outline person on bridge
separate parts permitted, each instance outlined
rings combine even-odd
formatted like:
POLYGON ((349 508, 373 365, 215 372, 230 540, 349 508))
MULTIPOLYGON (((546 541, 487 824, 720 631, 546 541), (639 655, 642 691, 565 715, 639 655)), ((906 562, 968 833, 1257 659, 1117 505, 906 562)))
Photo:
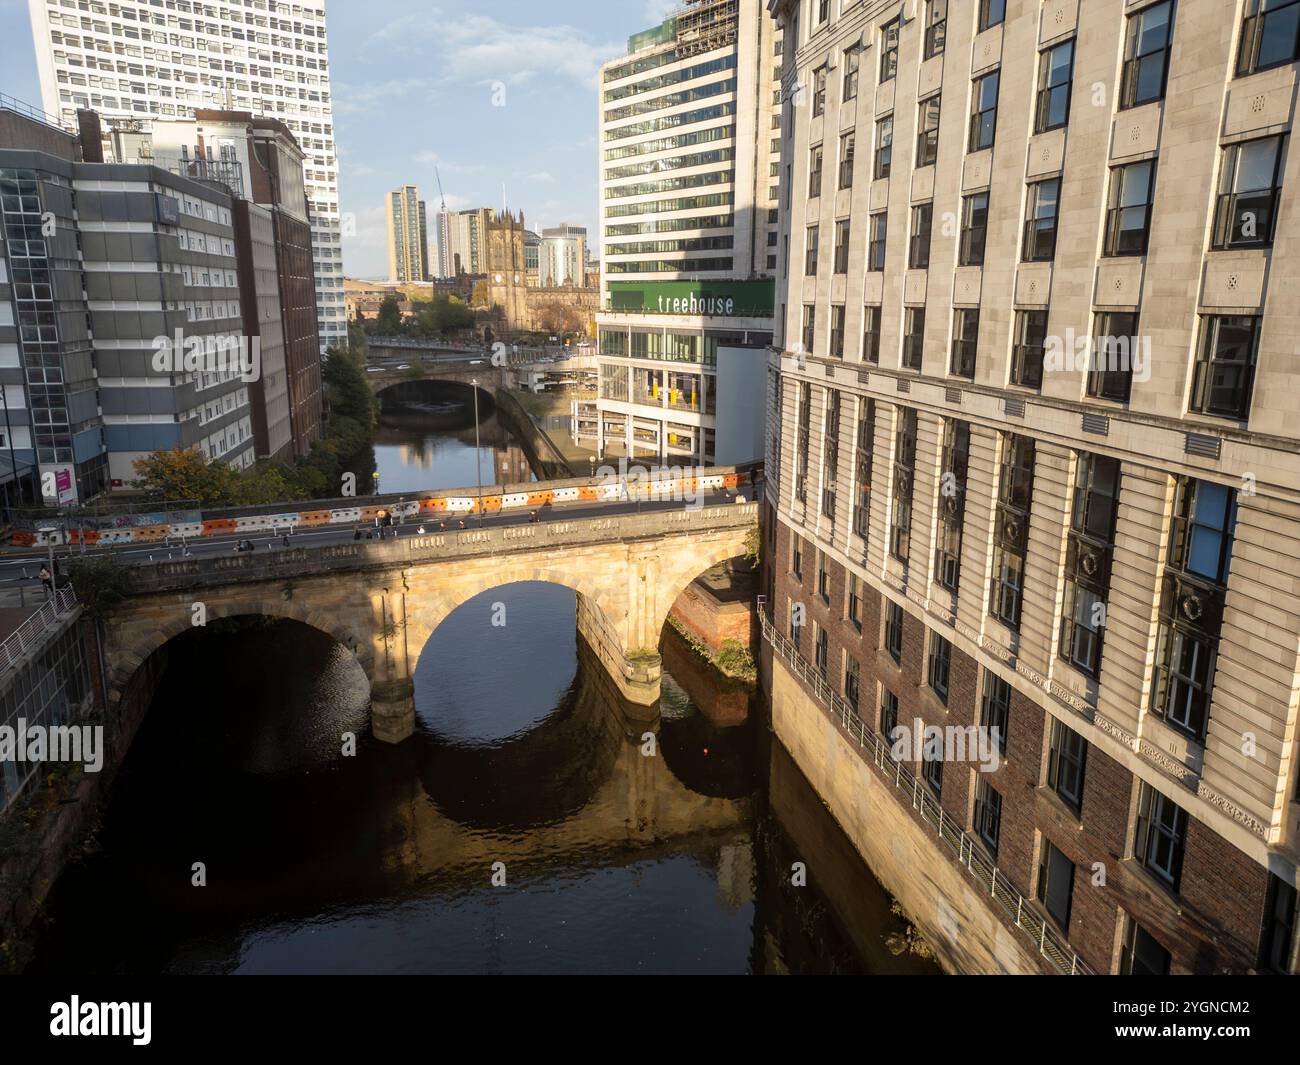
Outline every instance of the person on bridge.
POLYGON ((39 578, 47 593, 52 592, 52 577, 50 571, 46 566, 42 565, 39 572, 39 578))

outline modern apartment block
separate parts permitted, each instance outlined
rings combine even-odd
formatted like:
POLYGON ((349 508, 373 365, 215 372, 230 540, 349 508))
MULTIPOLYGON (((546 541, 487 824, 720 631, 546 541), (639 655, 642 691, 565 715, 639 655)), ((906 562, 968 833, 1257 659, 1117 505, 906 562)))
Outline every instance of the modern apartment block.
POLYGON ((768 383, 764 647, 775 729, 871 865, 951 967, 967 971, 1294 972, 1300 824, 1300 583, 1300 357, 1297 353, 1300 217, 1288 208, 1300 183, 1300 155, 1292 150, 1300 4, 1223 0, 769 0, 784 43, 779 305, 768 383), (894 747, 887 738, 922 725, 999 737, 997 768, 931 746, 894 747))
POLYGON ((761 0, 688 0, 677 15, 629 40, 628 54, 603 66, 600 81, 601 310, 597 316, 600 383, 596 404, 599 451, 667 462, 736 462, 758 458, 762 449, 763 350, 771 340, 773 278, 777 270, 776 221, 780 149, 779 128, 780 40, 761 0))
POLYGON ((419 196, 418 188, 413 185, 406 185, 388 194, 386 200, 389 252, 389 282, 403 284, 429 281, 429 268, 426 204, 419 196))
POLYGON ((585 227, 563 222, 560 226, 543 229, 540 235, 540 244, 538 254, 538 284, 544 287, 585 287, 585 271, 588 233, 585 227))
POLYGON ((495 213, 491 208, 479 208, 439 214, 439 257, 445 277, 456 277, 464 275, 482 275, 487 273, 487 235, 488 227, 495 213))
POLYGON ((90 109, 110 117, 189 118, 198 109, 232 109, 280 120, 291 130, 306 153, 306 188, 311 221, 320 349, 346 341, 338 183, 324 0, 299 0, 295 3, 261 2, 219 6, 183 0, 171 0, 165 5, 147 0, 119 0, 110 4, 67 5, 59 0, 28 0, 45 110, 73 129, 77 109, 90 109))

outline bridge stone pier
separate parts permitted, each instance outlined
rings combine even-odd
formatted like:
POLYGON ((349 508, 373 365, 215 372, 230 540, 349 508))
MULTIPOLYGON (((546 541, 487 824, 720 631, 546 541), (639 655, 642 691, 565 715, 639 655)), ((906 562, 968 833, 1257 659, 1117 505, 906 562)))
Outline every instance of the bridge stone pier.
MULTIPOLYGON (((132 568, 129 594, 106 619, 110 702, 119 702, 138 669, 170 640, 192 628, 223 618, 258 616, 293 619, 321 630, 350 650, 369 677, 372 690, 372 728, 377 738, 397 744, 414 731, 413 675, 424 646, 437 627, 459 607, 489 590, 518 582, 541 581, 562 585, 576 592, 579 630, 628 703, 645 708, 649 720, 660 693, 659 633, 677 597, 698 576, 716 563, 744 554, 746 534, 757 520, 757 505, 750 503, 692 509, 688 507, 637 514, 565 518, 562 513, 543 523, 465 529, 387 541, 365 541, 155 563, 132 568)), ((493 638, 511 618, 485 608, 480 643, 464 653, 491 657, 493 638)), ((239 669, 239 663, 220 662, 213 670, 239 669)))

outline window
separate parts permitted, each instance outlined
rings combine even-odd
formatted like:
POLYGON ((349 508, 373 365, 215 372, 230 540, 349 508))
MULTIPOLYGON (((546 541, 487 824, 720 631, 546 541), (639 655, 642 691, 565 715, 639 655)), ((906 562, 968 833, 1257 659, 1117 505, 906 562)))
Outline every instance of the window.
POLYGON ((823 551, 817 550, 816 574, 817 592, 824 604, 829 605, 830 601, 830 580, 826 557, 823 551))
POLYGON ((803 627, 805 623, 802 611, 802 604, 795 604, 789 601, 788 606, 790 622, 790 639, 796 651, 800 651, 801 635, 803 627))
POLYGON ((828 21, 830 10, 830 0, 817 0, 817 8, 816 23, 818 26, 823 25, 828 21))
POLYGON ((1203 739, 1207 729, 1215 664, 1236 521, 1236 492, 1231 488, 1212 482, 1180 477, 1175 482, 1174 504, 1161 600, 1151 710, 1168 724, 1197 740, 1203 739))
POLYGON ((833 305, 831 311, 830 357, 842 359, 844 355, 846 309, 844 305, 833 305))
POLYGON ((890 177, 892 160, 893 115, 877 120, 876 127, 876 149, 873 173, 876 180, 890 177))
POLYGON ((897 73, 898 64, 900 20, 896 18, 881 28, 882 41, 881 52, 880 83, 883 83, 894 79, 897 73))
POLYGON ((950 371, 952 375, 974 380, 980 317, 979 309, 960 308, 954 312, 954 330, 950 371))
POLYGON ((803 311, 802 338, 802 350, 807 353, 811 353, 814 345, 816 325, 816 305, 809 304, 804 306, 803 311))
POLYGON ((984 265, 988 220, 989 195, 986 191, 964 197, 962 207, 962 224, 959 247, 959 266, 980 266, 984 265))
POLYGON ((1134 847, 1134 858, 1146 869, 1173 891, 1178 891, 1187 832, 1187 814, 1170 799, 1144 781, 1140 784, 1137 825, 1134 847))
POLYGON ((1113 537, 1120 489, 1121 471, 1118 459, 1089 453, 1080 453, 1078 461, 1066 565, 1066 596, 1059 655, 1092 677, 1099 673, 1113 537))
POLYGON ((806 242, 805 270, 806 276, 815 276, 817 272, 819 247, 819 226, 814 225, 807 227, 806 242))
POLYGON ((1048 786, 1078 815, 1082 803, 1087 750, 1087 742, 1078 734, 1056 719, 1052 719, 1047 779, 1048 786))
POLYGON ((885 268, 887 235, 887 212, 883 211, 870 216, 869 223, 870 228, 869 237, 867 270, 873 272, 883 272, 885 268))
POLYGON ((839 189, 851 188, 853 181, 855 146, 855 133, 849 133, 842 136, 840 142, 839 189))
POLYGON ((995 533, 995 565, 990 603, 990 614, 1014 630, 1019 628, 1023 595, 1024 562, 1027 550, 1029 517, 1032 500, 1035 459, 1035 444, 1031 437, 1009 434, 1005 439, 999 479, 999 492, 995 533))
POLYGON ((855 99, 858 93, 858 86, 861 57, 861 49, 858 45, 845 50, 844 55, 844 70, 842 92, 842 100, 846 102, 855 99))
POLYGON ((848 576, 846 596, 846 618, 860 633, 862 627, 861 616, 861 580, 851 571, 848 576))
POLYGON ((942 703, 948 703, 952 647, 951 643, 936 633, 931 633, 927 667, 927 683, 942 703))
POLYGON ((1246 0, 1245 16, 1236 73, 1240 76, 1293 62, 1300 54, 1300 0, 1246 0))
POLYGON ((855 489, 853 523, 854 532, 864 541, 868 540, 871 484, 873 468, 873 452, 875 425, 875 403, 872 398, 859 399, 860 404, 857 431, 855 470, 855 489))
POLYGON ((1068 930, 1071 908, 1071 900, 1075 869, 1073 864, 1053 843, 1043 838, 1038 873, 1037 898, 1061 929, 1068 930))
POLYGON ((809 198, 816 198, 821 195, 823 176, 823 146, 819 144, 810 150, 809 198))
POLYGON ((1151 160, 1112 168, 1104 254, 1108 256, 1144 255, 1148 246, 1155 177, 1155 163, 1151 160))
POLYGON ((1256 316, 1203 316, 1201 326, 1201 335, 1197 353, 1190 408, 1194 413, 1246 421, 1250 409, 1260 318, 1256 316))
POLYGON ((851 220, 846 218, 836 221, 835 227, 834 273, 839 274, 846 273, 848 269, 851 229, 851 220))
POLYGON ((996 120, 1000 71, 994 71, 975 80, 972 97, 972 107, 968 151, 973 152, 991 147, 994 143, 996 128, 996 120))
POLYGON ((802 561, 803 555, 801 538, 797 535, 792 537, 792 572, 799 582, 802 583, 802 561))
POLYGON ((1034 130, 1036 134, 1063 127, 1068 123, 1074 55, 1074 41, 1070 40, 1057 45, 1040 53, 1039 78, 1034 130))
POLYGON ((1048 311, 1016 311, 1014 327, 1011 373, 1011 383, 1022 387, 1041 389, 1048 311))
POLYGON ((901 660, 903 648, 903 610, 901 605, 887 600, 886 607, 884 637, 886 650, 896 663, 901 664, 901 660))
POLYGON ((813 88, 812 117, 818 117, 824 113, 825 108, 827 85, 827 68, 823 66, 815 70, 813 76, 813 88))
POLYGON ((1022 262, 1053 261, 1055 252, 1059 208, 1060 178, 1030 184, 1028 191, 1026 220, 1022 252, 1022 262))
POLYGON ((1141 339, 1138 335, 1138 315, 1130 312, 1105 312, 1097 315, 1094 333, 1094 346, 1087 381, 1087 393, 1091 397, 1122 403, 1129 402, 1141 339))
POLYGON ((986 668, 983 675, 980 724, 992 738, 996 729, 996 739, 1000 753, 1005 754, 1007 750, 1011 693, 1010 684, 986 668))
POLYGON ((905 332, 902 363, 903 367, 919 371, 922 367, 925 321, 925 307, 909 307, 905 309, 906 328, 905 332))
MULTIPOLYGON (((892 741, 894 734, 898 727, 898 701, 895 694, 882 687, 881 694, 880 727, 881 733, 892 741)), ((895 755, 892 743, 890 749, 891 757, 895 755)))
POLYGON ((945 47, 948 0, 928 0, 924 41, 924 58, 929 59, 942 53, 945 47))
POLYGON ((828 672, 828 638, 826 630, 819 625, 814 624, 816 629, 815 640, 815 667, 824 679, 828 672))
POLYGON ((859 705, 860 679, 860 669, 858 661, 854 657, 846 655, 843 693, 846 700, 856 713, 859 705))
POLYGON ((1128 916, 1126 931, 1119 969, 1119 975, 1168 975, 1170 967, 1170 953, 1163 947, 1132 918, 1128 916))
POLYGON ((1224 149, 1212 243, 1215 250, 1243 247, 1263 247, 1272 245, 1282 180, 1286 141, 1283 135, 1231 145, 1224 149))
POLYGON ((1002 803, 1002 797, 992 786, 986 777, 981 775, 978 779, 976 787, 973 821, 973 828, 979 839, 984 843, 992 857, 996 860, 1000 831, 1000 822, 1002 803))
POLYGON ((879 363, 881 339, 881 320, 882 308, 877 305, 869 305, 864 307, 864 324, 863 361, 874 365, 879 363))
POLYGON ((922 167, 936 163, 939 140, 939 128, 941 108, 941 96, 935 95, 921 102, 919 106, 918 137, 915 167, 922 167))
POLYGON ((917 433, 917 411, 911 408, 900 408, 896 440, 896 449, 894 467, 894 504, 891 527, 891 554, 900 561, 907 562, 909 557, 913 491, 917 433))
POLYGON ((935 580, 951 592, 958 588, 966 490, 969 465, 970 435, 970 423, 956 419, 945 419, 944 423, 941 462, 939 526, 935 565, 935 580))
POLYGON ((923 775, 927 784, 931 789, 936 798, 940 798, 942 790, 943 760, 942 750, 935 752, 929 749, 929 745, 922 751, 923 775))
POLYGON ((1297 890, 1275 874, 1270 874, 1266 905, 1264 931, 1261 940, 1260 968, 1282 973, 1288 972, 1295 933, 1297 909, 1297 890))
POLYGON ((1005 17, 1005 0, 979 0, 979 14, 978 27, 980 32, 1003 22, 1005 17))
POLYGON ((1134 107, 1163 98, 1166 86, 1173 5, 1172 0, 1166 0, 1139 12, 1128 19, 1119 104, 1121 110, 1134 107))
POLYGON ((909 247, 909 269, 924 269, 929 267, 933 205, 929 203, 915 205, 911 210, 911 239, 909 247))

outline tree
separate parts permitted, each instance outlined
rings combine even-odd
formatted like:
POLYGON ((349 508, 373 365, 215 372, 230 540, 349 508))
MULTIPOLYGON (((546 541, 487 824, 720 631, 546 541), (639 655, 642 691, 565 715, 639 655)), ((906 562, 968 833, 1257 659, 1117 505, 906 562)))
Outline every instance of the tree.
POLYGON ((114 556, 96 556, 75 557, 69 561, 68 576, 82 606, 91 617, 100 618, 124 599, 128 586, 128 571, 114 556))
POLYGON ((201 505, 229 505, 235 493, 234 472, 226 463, 208 461, 197 447, 185 449, 179 448, 154 452, 134 461, 133 465, 137 476, 134 485, 156 499, 169 502, 196 501, 201 505))
POLYGON ((384 297, 380 305, 375 326, 375 334, 382 336, 398 336, 404 332, 404 325, 398 298, 391 294, 384 297))

